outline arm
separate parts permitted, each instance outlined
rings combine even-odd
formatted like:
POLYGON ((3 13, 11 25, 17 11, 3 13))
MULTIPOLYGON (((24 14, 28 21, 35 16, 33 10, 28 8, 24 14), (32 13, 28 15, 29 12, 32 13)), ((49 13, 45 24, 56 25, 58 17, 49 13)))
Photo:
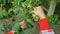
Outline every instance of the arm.
POLYGON ((40 30, 43 30, 50 29, 50 27, 48 23, 48 20, 45 15, 42 7, 40 5, 38 8, 37 6, 34 12, 35 14, 39 16, 40 20, 38 21, 40 28, 40 30))
POLYGON ((38 16, 40 17, 38 18, 40 18, 38 22, 39 24, 40 30, 40 34, 43 34, 41 33, 46 34, 52 34, 50 33, 54 34, 53 30, 51 29, 49 23, 48 25, 48 20, 45 15, 42 7, 40 5, 39 7, 35 7, 37 8, 32 12, 38 16))

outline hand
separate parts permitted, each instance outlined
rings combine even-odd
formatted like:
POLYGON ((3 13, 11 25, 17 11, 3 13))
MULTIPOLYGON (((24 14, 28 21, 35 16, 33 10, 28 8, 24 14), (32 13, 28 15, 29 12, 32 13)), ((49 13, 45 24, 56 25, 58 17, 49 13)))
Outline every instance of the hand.
POLYGON ((36 15, 40 17, 40 19, 46 18, 42 7, 40 6, 39 6, 35 8, 32 12, 36 15))
POLYGON ((21 22, 20 21, 21 28, 24 29, 26 28, 26 24, 24 20, 21 22))

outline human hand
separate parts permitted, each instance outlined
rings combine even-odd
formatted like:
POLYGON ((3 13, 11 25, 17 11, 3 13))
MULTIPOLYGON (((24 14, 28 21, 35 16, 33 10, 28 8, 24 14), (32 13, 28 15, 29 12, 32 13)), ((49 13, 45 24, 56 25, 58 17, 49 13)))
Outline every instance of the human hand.
POLYGON ((24 20, 21 22, 20 21, 21 28, 24 29, 26 28, 26 24, 24 20))
POLYGON ((42 7, 40 6, 36 7, 32 12, 36 15, 39 16, 40 19, 46 18, 42 7))

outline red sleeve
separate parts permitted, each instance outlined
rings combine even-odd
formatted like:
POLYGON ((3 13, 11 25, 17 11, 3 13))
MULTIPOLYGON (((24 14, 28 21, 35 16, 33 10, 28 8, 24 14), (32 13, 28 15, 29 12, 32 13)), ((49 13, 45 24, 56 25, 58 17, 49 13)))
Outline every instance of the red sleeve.
POLYGON ((48 20, 49 19, 45 18, 38 21, 38 23, 41 31, 42 30, 49 30, 50 28, 49 23, 48 25, 48 20))

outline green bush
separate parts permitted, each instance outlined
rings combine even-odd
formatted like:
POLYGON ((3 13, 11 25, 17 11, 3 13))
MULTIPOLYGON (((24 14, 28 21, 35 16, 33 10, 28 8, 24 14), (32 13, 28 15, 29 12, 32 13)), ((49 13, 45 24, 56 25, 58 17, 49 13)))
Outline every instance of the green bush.
POLYGON ((60 25, 60 21, 58 20, 60 20, 58 15, 54 14, 54 15, 50 17, 48 16, 47 16, 49 20, 49 23, 52 24, 60 25))
MULTIPOLYGON (((11 18, 15 20, 16 20, 15 17, 19 18, 20 19, 15 22, 14 21, 14 25, 12 22, 12 27, 11 25, 12 30, 16 30, 20 32, 19 30, 21 30, 19 26, 21 25, 18 25, 20 22, 24 20, 25 22, 26 20, 27 28, 28 29, 33 28, 32 22, 33 23, 35 23, 38 19, 38 17, 34 17, 31 12, 35 7, 40 6, 41 2, 40 0, 0 0, 0 8, 1 6, 0 11, 0 19, 4 18, 5 16, 7 20, 8 18, 8 21, 10 17, 11 18)), ((28 34, 28 31, 26 30, 22 30, 21 34, 23 32, 27 32, 24 34, 28 34)), ((5 29, 7 29, 9 27, 8 24, 3 27, 7 26, 6 27, 5 29)), ((17 33, 18 33, 18 32, 17 31, 17 33)))

